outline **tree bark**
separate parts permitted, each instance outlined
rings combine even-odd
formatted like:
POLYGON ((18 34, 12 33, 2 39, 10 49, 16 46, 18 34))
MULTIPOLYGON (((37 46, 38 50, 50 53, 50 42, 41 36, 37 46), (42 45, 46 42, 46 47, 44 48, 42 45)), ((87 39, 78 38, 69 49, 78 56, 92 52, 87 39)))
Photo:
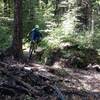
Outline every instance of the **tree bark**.
POLYGON ((80 22, 82 23, 82 26, 81 27, 83 27, 83 30, 84 28, 88 30, 90 30, 91 29, 92 7, 91 4, 92 4, 92 1, 91 0, 80 0, 80 4, 79 5, 81 7, 81 11, 80 11, 82 15, 80 16, 79 20, 80 20, 80 22), (84 27, 85 26, 85 27, 84 27))
POLYGON ((22 0, 14 0, 14 31, 12 45, 12 51, 14 52, 12 52, 14 56, 14 57, 20 59, 18 58, 22 57, 22 53, 23 55, 22 50, 22 40, 23 36, 22 31, 22 0))
POLYGON ((4 16, 7 16, 7 11, 8 9, 7 4, 7 0, 3 0, 4 4, 4 16))

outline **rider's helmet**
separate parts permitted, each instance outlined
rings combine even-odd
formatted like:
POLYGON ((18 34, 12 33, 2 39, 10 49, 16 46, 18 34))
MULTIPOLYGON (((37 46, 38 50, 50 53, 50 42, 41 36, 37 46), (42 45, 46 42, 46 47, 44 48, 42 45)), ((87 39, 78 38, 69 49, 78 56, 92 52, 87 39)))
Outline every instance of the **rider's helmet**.
POLYGON ((38 29, 39 29, 39 25, 35 25, 35 28, 38 29))

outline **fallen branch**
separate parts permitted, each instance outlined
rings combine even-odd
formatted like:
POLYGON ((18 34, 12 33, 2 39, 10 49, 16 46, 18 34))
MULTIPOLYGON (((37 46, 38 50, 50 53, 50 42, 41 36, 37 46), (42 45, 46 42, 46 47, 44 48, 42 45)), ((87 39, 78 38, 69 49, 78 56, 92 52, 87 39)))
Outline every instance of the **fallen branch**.
MULTIPOLYGON (((1 72, 9 77, 13 80, 18 84, 21 86, 20 88, 21 91, 22 89, 23 90, 27 92, 33 96, 35 97, 38 93, 35 88, 34 88, 30 85, 27 83, 26 83, 17 77, 16 79, 16 77, 11 75, 5 71, 4 70, 0 70, 1 72), (23 88, 21 89, 21 88, 22 87, 23 88), (26 89, 25 90, 25 88, 26 88, 26 89)), ((18 86, 16 89, 19 89, 18 86)), ((14 86, 13 88, 15 88, 14 86)), ((11 85, 11 87, 12 87, 12 86, 11 85)))
POLYGON ((65 100, 65 98, 61 91, 60 90, 56 85, 52 86, 51 86, 54 90, 56 92, 57 96, 60 100, 65 100))

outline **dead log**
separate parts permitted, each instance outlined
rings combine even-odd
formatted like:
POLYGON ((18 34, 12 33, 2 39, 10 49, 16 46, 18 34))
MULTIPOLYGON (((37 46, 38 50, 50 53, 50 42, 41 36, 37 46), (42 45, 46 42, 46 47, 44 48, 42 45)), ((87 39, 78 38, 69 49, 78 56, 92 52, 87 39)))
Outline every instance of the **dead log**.
POLYGON ((16 94, 16 93, 13 89, 5 87, 1 87, 0 85, 0 95, 3 95, 1 94, 6 95, 15 96, 16 94))
MULTIPOLYGON (((35 97, 38 93, 38 91, 30 85, 27 83, 26 83, 19 78, 17 77, 16 79, 16 77, 11 75, 5 71, 4 70, 0 70, 1 72, 9 77, 22 87, 23 88, 21 90, 21 88, 20 87, 21 92, 22 90, 23 89, 31 95, 35 97), (25 88, 26 88, 27 89, 25 89, 25 88)), ((19 89, 18 86, 17 89, 19 89)), ((13 88, 15 88, 14 86, 13 88)))

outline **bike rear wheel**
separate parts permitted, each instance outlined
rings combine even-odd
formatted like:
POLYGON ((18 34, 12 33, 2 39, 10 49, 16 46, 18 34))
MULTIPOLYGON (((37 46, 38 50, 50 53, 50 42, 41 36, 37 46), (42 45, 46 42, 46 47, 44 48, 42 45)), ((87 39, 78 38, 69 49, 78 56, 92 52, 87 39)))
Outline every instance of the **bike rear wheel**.
POLYGON ((29 58, 30 60, 32 58, 33 50, 35 54, 35 50, 37 49, 37 44, 35 42, 31 42, 29 52, 29 58))

